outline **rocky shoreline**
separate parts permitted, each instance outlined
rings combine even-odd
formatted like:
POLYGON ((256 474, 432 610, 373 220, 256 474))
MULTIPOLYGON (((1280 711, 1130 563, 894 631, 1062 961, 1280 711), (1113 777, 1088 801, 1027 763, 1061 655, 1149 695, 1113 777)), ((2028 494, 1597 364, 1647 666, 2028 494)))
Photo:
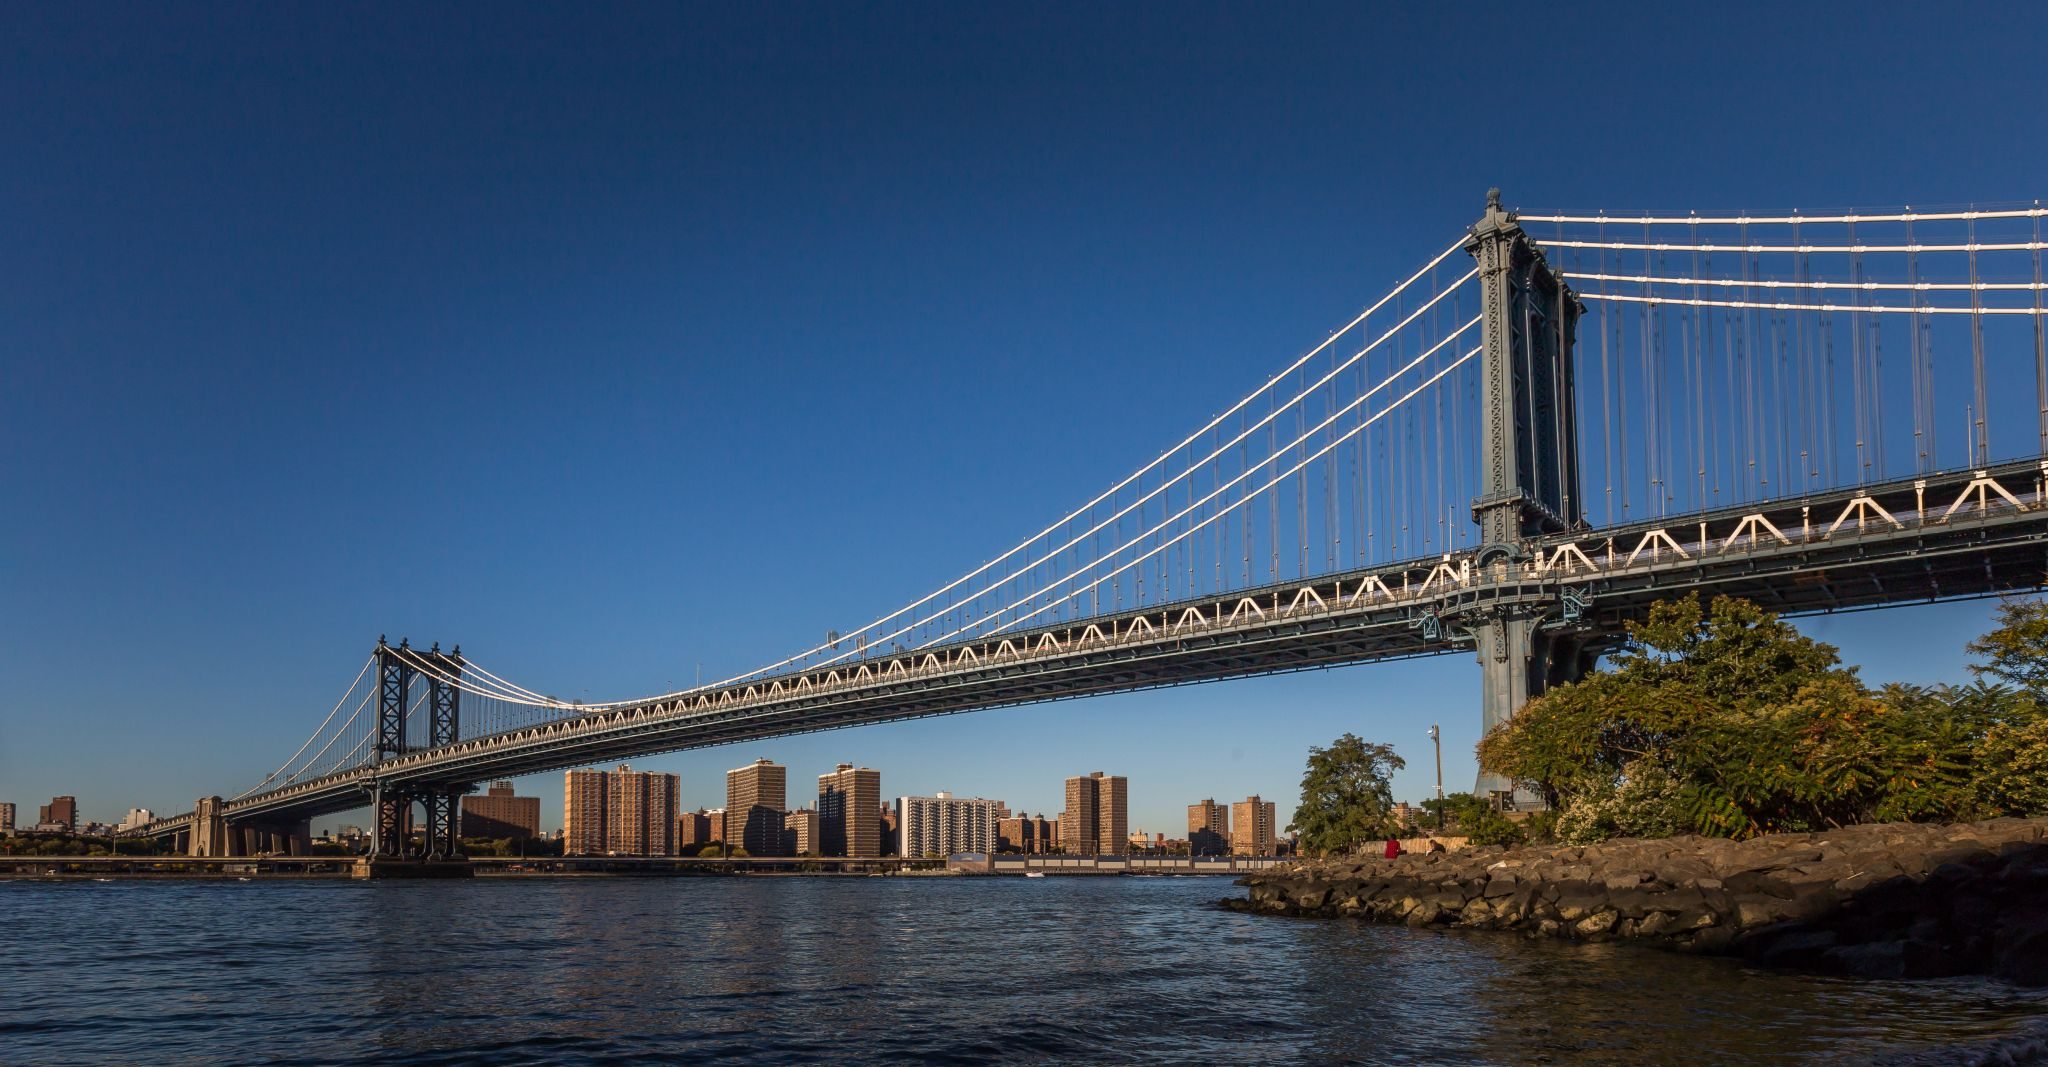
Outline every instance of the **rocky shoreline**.
POLYGON ((1618 840, 1585 846, 1542 846, 1309 862, 1240 878, 1248 894, 1221 902, 1235 911, 1307 917, 1353 917, 1383 922, 1500 930, 1585 941, 1634 939, 1691 952, 1737 955, 1759 964, 1859 976, 1909 978, 1982 974, 2026 985, 2048 985, 2048 819, 2003 819, 1966 825, 1873 824, 1818 833, 1769 835, 1739 842, 1690 836, 1653 840, 1618 840))

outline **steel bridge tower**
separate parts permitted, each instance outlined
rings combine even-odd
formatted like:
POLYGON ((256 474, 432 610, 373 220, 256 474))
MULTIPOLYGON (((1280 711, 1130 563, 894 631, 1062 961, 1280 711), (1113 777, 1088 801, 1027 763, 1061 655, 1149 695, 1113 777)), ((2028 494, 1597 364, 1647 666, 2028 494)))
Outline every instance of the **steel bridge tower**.
MULTIPOLYGON (((1527 577, 1522 570, 1536 538, 1585 527, 1580 482, 1573 353, 1577 324, 1584 306, 1502 203, 1498 188, 1489 191, 1485 214, 1471 229, 1464 248, 1477 262, 1482 308, 1480 451, 1484 492, 1472 502, 1473 519, 1482 532, 1475 565, 1489 580, 1479 594, 1445 613, 1444 621, 1465 630, 1473 640, 1481 667, 1483 730, 1491 731, 1550 686, 1581 677, 1612 635, 1596 632, 1581 618, 1586 600, 1568 587, 1527 577)), ((1481 771, 1475 793, 1503 805, 1530 806, 1537 800, 1500 776, 1481 771)))
MULTIPOLYGON (((460 692, 452 682, 464 668, 459 646, 444 654, 437 643, 426 653, 410 649, 407 640, 394 649, 381 637, 374 652, 377 710, 374 761, 379 763, 417 748, 435 748, 460 739, 460 692), (409 727, 414 706, 412 692, 423 675, 425 688, 418 702, 424 709, 425 728, 421 744, 411 744, 409 727), (415 662, 435 668, 430 673, 417 669, 415 662)), ((472 786, 393 788, 378 779, 372 787, 373 820, 371 856, 383 859, 416 858, 443 860, 460 858, 459 800, 472 786), (416 802, 425 810, 423 845, 417 853, 411 848, 412 812, 416 802)))

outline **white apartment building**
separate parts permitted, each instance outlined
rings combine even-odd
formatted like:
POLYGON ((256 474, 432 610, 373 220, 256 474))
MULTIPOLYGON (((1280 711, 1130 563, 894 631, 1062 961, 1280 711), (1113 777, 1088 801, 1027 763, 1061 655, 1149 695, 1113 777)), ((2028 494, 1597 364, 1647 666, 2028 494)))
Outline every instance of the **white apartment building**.
POLYGON ((942 791, 931 797, 899 797, 896 803, 898 855, 905 857, 947 856, 964 852, 994 853, 997 849, 998 824, 1006 808, 1003 802, 978 798, 956 798, 942 791))

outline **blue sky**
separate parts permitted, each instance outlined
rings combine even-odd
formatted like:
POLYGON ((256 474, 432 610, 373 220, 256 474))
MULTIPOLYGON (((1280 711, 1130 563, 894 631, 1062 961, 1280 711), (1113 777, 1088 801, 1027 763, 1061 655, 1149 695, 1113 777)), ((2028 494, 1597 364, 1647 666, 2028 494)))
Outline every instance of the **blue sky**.
MULTIPOLYGON (((1919 5, 1720 5, 1671 10, 1594 4, 1532 18, 1524 8, 1119 6, 963 11, 935 5, 738 8, 177 8, 16 9, 0 42, 0 661, 0 798, 26 807, 71 792, 94 819, 243 788, 299 744, 382 634, 454 643, 535 690, 600 699, 665 689, 774 658, 890 608, 980 562, 1126 472, 1315 343, 1475 218, 1489 184, 1526 208, 1715 210, 2033 199, 2048 168, 2040 73, 2048 16, 2017 4, 1938 18, 1919 5)), ((1429 791, 1428 723, 1444 723, 1446 779, 1469 786, 1478 679, 1460 656, 992 712, 641 760, 682 775, 687 803, 719 802, 723 770, 766 754, 803 782, 843 758, 882 769, 886 794, 951 789, 1052 813, 1064 776, 1099 769, 1131 777, 1132 825, 1178 832, 1187 802, 1260 793, 1290 808, 1305 748, 1351 729, 1408 755, 1403 797, 1429 791)), ((1954 604, 1813 621, 1875 680, 1953 680, 1986 606, 1954 604)), ((560 777, 524 781, 555 822, 560 777)))

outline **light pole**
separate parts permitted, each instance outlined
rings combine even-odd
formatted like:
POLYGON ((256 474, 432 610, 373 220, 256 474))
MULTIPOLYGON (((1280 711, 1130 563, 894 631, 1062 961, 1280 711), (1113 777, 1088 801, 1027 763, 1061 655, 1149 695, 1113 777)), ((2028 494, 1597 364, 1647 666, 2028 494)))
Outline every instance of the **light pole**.
POLYGON ((1443 831, 1445 823, 1445 810, 1442 774, 1440 730, 1438 725, 1434 724, 1430 727, 1429 735, 1432 741, 1435 753, 1436 779, 1436 796, 1439 803, 1439 832, 1443 831))

